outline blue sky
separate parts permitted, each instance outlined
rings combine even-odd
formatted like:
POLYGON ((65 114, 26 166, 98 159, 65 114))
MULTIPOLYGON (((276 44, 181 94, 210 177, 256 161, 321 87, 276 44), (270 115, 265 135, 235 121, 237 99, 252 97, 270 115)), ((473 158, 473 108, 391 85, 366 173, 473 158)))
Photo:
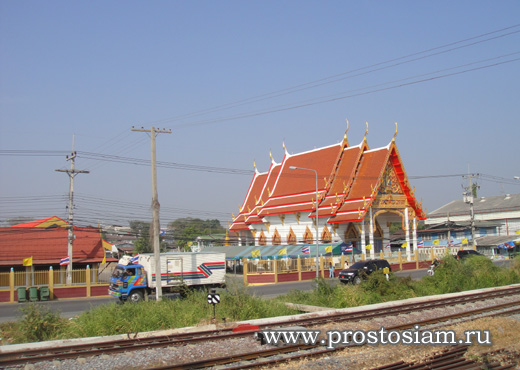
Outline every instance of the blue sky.
POLYGON ((237 214, 251 180, 254 160, 260 172, 268 170, 270 150, 278 163, 283 158, 283 141, 291 154, 340 142, 346 129, 345 118, 350 119, 349 141, 353 146, 362 141, 367 120, 369 124, 368 143, 372 149, 389 144, 398 121, 397 145, 417 197, 430 212, 460 197, 467 180, 456 174, 479 173, 480 196, 519 193, 520 183, 512 179, 520 174, 517 145, 520 134, 520 3, 516 1, 196 1, 45 1, 4 1, 0 3, 0 222, 15 216, 67 216, 68 175, 54 171, 70 167, 64 156, 72 149, 72 140, 79 154, 75 168, 92 172, 75 177, 76 222, 93 225, 110 220, 124 225, 129 219, 150 219, 151 183, 150 168, 129 159, 150 159, 150 139, 145 133, 131 132, 131 126, 169 128, 173 133, 157 136, 157 159, 164 162, 188 165, 188 170, 169 167, 158 168, 158 186, 162 225, 178 217, 218 218, 225 225, 233 212, 237 214), (115 155, 124 158, 126 163, 112 162, 115 155), (238 170, 232 173, 214 168, 238 170), (439 178, 413 178, 434 175, 439 178))

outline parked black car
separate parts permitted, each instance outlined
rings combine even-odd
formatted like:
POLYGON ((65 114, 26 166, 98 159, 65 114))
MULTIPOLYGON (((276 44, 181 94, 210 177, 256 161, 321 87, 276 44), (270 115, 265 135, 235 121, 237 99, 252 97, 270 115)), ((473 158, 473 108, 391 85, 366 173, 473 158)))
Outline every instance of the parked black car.
POLYGON ((378 259, 374 260, 363 261, 357 262, 348 268, 343 270, 339 274, 339 280, 344 284, 348 283, 359 284, 362 278, 364 278, 373 272, 381 269, 388 268, 390 272, 391 270, 390 266, 387 260, 378 259))
POLYGON ((459 250, 457 253, 457 260, 459 260, 463 259, 467 257, 474 256, 483 256, 482 254, 474 250, 459 250))

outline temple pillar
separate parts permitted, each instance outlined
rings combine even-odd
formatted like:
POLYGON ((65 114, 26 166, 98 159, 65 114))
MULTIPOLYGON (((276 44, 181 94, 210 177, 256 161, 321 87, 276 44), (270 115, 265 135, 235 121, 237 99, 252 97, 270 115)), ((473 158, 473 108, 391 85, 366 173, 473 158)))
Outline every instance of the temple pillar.
POLYGON ((413 250, 416 251, 417 251, 417 226, 416 217, 414 217, 413 220, 413 250))
POLYGON ((361 239, 361 250, 362 254, 366 255, 366 240, 365 225, 365 221, 363 218, 362 222, 361 239))
POLYGON ((369 242, 371 246, 370 253, 370 258, 373 259, 375 258, 375 254, 374 235, 374 222, 373 218, 372 207, 370 207, 369 212, 370 217, 369 232, 370 230, 369 238, 369 242))
POLYGON ((407 260, 408 262, 411 261, 410 241, 409 219, 408 209, 406 206, 405 211, 405 232, 406 248, 407 260))

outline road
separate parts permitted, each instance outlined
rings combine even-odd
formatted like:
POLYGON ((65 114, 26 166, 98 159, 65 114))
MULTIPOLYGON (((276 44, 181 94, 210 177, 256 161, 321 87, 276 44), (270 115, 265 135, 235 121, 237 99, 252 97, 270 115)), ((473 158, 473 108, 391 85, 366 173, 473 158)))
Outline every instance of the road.
MULTIPOLYGON (((312 290, 315 285, 315 281, 290 282, 257 286, 244 287, 241 275, 234 276, 229 274, 228 285, 230 289, 246 289, 249 294, 253 294, 260 297, 271 298, 284 294, 292 290, 300 290, 307 291, 312 290)), ((111 297, 93 297, 95 298, 67 299, 56 301, 37 302, 37 304, 49 307, 53 311, 59 311, 63 317, 70 318, 80 314, 94 307, 117 301, 111 297)), ((17 320, 24 315, 19 309, 28 303, 2 303, 0 306, 0 322, 13 321, 17 320)), ((408 276, 415 280, 419 279, 426 275, 426 269, 395 272, 395 275, 403 277, 408 276)), ((510 261, 494 261, 495 265, 504 266, 510 261)), ((178 299, 177 295, 165 295, 166 298, 178 299)), ((337 279, 326 280, 333 284, 339 283, 337 279)))

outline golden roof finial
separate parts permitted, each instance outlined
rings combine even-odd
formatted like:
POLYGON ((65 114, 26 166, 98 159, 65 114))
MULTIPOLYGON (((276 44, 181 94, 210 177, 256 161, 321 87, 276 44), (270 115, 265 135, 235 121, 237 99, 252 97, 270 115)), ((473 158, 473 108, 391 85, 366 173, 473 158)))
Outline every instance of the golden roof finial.
POLYGON ((283 148, 286 154, 287 154, 287 150, 285 144, 285 140, 283 140, 283 148))
POLYGON ((395 139, 398 132, 398 124, 396 121, 395 124, 396 127, 394 135, 392 141, 395 142, 395 139))
POLYGON ((272 162, 274 162, 274 161, 271 150, 270 148, 269 155, 270 157, 272 162))
POLYGON ((345 141, 348 145, 347 134, 347 133, 349 129, 349 122, 347 118, 345 119, 346 121, 347 126, 344 136, 344 143, 345 141))
POLYGON ((232 212, 232 220, 234 221, 235 220, 235 216, 232 212))
POLYGON ((364 136, 364 140, 366 143, 366 139, 369 129, 369 125, 367 121, 365 121, 366 125, 366 130, 364 136))

